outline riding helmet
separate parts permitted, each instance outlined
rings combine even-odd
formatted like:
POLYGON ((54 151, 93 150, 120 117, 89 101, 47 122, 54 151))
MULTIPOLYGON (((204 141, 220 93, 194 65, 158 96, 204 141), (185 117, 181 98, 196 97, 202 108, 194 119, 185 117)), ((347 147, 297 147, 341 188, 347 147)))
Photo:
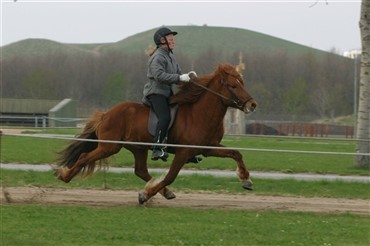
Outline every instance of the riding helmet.
POLYGON ((173 31, 172 31, 168 28, 166 27, 162 27, 160 28, 155 32, 154 37, 154 41, 156 45, 161 45, 160 39, 163 37, 164 37, 171 34, 175 35, 179 34, 177 32, 173 31))

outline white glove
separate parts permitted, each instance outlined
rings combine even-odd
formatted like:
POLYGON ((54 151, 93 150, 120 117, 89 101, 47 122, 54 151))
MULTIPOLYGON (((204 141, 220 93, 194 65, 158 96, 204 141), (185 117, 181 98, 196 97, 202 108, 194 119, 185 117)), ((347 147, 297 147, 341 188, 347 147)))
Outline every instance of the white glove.
POLYGON ((195 71, 191 71, 188 73, 189 77, 192 73, 195 77, 198 77, 195 71))
POLYGON ((179 80, 183 82, 190 82, 190 78, 191 79, 189 75, 190 74, 183 74, 179 76, 179 80))

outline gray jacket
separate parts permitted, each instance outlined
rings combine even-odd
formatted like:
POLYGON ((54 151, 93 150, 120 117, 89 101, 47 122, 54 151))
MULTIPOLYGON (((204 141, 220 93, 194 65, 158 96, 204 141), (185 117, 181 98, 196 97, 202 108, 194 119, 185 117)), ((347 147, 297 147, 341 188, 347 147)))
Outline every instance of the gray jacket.
POLYGON ((148 63, 148 67, 147 76, 149 80, 144 86, 142 103, 150 105, 148 101, 147 96, 154 94, 159 94, 168 97, 177 92, 176 88, 179 81, 179 75, 181 74, 181 70, 174 57, 173 54, 166 49, 159 47, 149 59, 148 63))

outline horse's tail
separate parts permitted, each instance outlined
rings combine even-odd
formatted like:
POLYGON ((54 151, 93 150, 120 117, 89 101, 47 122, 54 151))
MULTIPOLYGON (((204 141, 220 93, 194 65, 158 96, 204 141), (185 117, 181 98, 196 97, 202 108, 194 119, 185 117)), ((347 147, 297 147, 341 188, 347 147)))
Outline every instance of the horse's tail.
MULTIPOLYGON (((92 140, 97 139, 97 130, 102 120, 104 113, 102 112, 96 112, 89 121, 88 121, 83 130, 82 133, 76 136, 78 138, 82 140, 75 140, 70 143, 66 148, 58 153, 59 157, 57 160, 57 165, 60 167, 66 167, 71 168, 77 161, 82 153, 87 153, 97 148, 98 142, 89 141, 85 141, 81 139, 88 139, 92 140)), ((95 167, 95 163, 90 164, 86 168, 82 168, 85 175, 92 173, 95 167)))

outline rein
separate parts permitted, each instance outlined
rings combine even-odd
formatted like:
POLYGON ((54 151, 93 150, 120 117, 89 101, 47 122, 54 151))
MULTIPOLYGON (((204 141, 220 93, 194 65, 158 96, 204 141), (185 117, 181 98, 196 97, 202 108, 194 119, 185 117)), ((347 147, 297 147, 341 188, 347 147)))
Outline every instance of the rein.
POLYGON ((192 79, 192 83, 193 83, 202 88, 222 98, 223 99, 231 101, 232 103, 238 107, 243 108, 241 107, 245 106, 243 105, 254 98, 251 97, 241 104, 240 104, 241 102, 236 96, 229 88, 226 83, 225 83, 223 79, 221 79, 221 84, 225 86, 232 96, 234 98, 230 98, 223 95, 213 90, 212 90, 205 86, 199 83, 192 79))
POLYGON ((227 100, 231 100, 231 101, 233 100, 217 92, 212 90, 205 86, 193 80, 192 79, 192 83, 193 83, 202 88, 222 98, 227 100))

